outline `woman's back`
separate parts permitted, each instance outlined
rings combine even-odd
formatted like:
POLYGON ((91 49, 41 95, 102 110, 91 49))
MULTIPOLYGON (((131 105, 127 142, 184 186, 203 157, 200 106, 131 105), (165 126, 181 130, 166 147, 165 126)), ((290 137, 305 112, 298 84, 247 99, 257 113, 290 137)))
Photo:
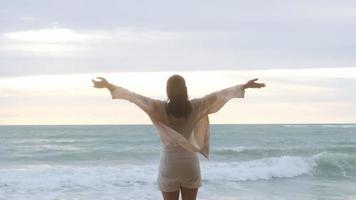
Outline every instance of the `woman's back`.
POLYGON ((167 125, 179 133, 187 139, 189 138, 191 133, 192 133, 194 127, 193 118, 193 111, 194 113, 193 109, 192 111, 188 116, 184 117, 177 117, 173 115, 169 114, 166 113, 167 125))

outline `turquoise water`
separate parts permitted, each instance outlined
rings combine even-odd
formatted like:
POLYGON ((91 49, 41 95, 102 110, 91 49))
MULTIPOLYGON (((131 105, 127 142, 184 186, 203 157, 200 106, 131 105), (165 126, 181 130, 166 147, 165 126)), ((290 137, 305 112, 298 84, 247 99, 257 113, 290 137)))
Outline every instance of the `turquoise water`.
MULTIPOLYGON (((0 126, 0 199, 13 200, 74 200, 81 199, 92 200, 96 199, 111 200, 145 199, 150 200, 161 199, 161 194, 156 188, 156 180, 160 151, 160 144, 158 136, 151 125, 91 125, 89 126, 0 126)), ((198 197, 202 200, 303 199, 356 199, 356 124, 302 124, 298 125, 211 125, 211 156, 209 161, 200 155, 203 185, 200 189, 198 197)))

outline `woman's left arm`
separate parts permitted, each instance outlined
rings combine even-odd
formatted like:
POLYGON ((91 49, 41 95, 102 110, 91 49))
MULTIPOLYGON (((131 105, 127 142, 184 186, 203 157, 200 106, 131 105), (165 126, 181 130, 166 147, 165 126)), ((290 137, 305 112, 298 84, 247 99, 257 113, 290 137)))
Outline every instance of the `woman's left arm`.
POLYGON ((265 83, 259 83, 255 82, 259 79, 252 79, 245 83, 246 84, 241 84, 226 88, 212 93, 204 96, 204 97, 193 100, 197 103, 198 114, 202 115, 215 113, 221 109, 230 99, 235 98, 244 98, 245 90, 249 88, 260 88, 265 87, 265 83))

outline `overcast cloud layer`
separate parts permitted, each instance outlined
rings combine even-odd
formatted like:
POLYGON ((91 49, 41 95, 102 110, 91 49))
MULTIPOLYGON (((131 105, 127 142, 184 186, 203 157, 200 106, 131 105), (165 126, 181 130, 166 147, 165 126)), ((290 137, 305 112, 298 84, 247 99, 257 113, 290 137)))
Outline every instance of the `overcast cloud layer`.
POLYGON ((13 0, 9 1, 1 1, 0 14, 0 77, 10 76, 46 74, 135 71, 200 70, 294 68, 347 67, 356 66, 356 1, 324 1, 320 0, 308 1, 284 1, 280 0, 270 1, 240 1, 236 0, 226 1, 191 0, 169 1, 117 1, 111 0, 99 1, 79 0, 75 1, 67 0, 50 1, 46 0, 28 1, 13 0))

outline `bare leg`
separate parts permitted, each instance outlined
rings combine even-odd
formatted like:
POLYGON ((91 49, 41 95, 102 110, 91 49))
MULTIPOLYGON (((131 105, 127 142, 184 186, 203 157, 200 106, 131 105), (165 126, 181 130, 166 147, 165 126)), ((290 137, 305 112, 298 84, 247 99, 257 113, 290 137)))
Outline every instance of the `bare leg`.
POLYGON ((162 190, 162 195, 164 199, 165 200, 178 200, 179 198, 179 190, 172 192, 163 192, 162 190))
POLYGON ((181 187, 182 196, 182 200, 196 200, 198 189, 199 188, 193 188, 193 189, 181 187))

